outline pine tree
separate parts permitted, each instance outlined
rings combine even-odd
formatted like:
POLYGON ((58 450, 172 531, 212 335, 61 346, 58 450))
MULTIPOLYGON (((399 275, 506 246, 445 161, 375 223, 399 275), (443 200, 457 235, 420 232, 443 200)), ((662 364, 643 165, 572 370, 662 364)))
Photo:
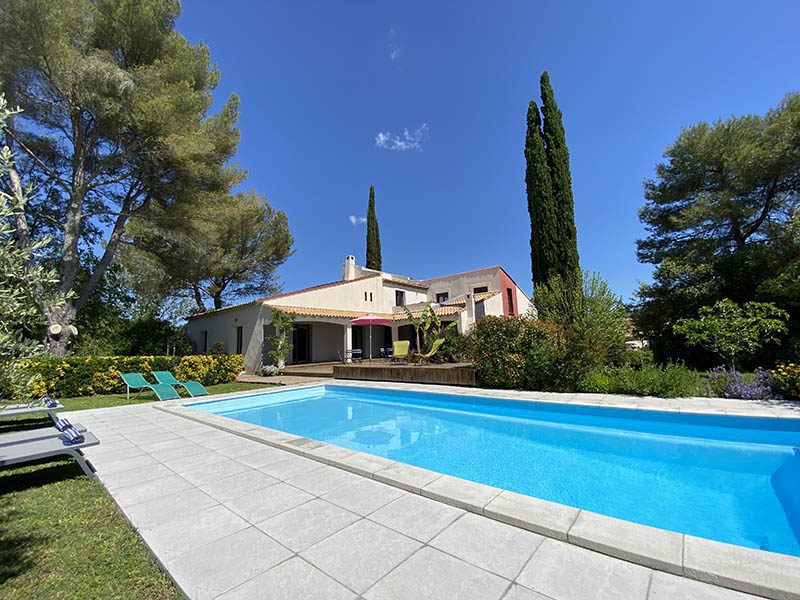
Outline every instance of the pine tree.
POLYGON ((557 247, 558 243, 556 217, 554 212, 552 186, 542 130, 541 116, 535 101, 531 101, 528 109, 525 147, 526 173, 525 177, 531 228, 530 238, 532 274, 534 284, 547 281, 550 275, 557 267, 557 247))
POLYGON ((379 227, 375 209, 375 205, 374 186, 370 186, 367 216, 367 232, 366 255, 366 268, 379 271, 382 270, 381 245, 380 240, 379 227))
POLYGON ((562 114, 556 102, 548 74, 546 70, 540 77, 543 123, 543 133, 552 188, 553 207, 556 219, 556 233, 558 246, 557 267, 556 271, 565 281, 581 277, 577 244, 577 237, 574 214, 574 205, 568 149, 562 119, 562 114))

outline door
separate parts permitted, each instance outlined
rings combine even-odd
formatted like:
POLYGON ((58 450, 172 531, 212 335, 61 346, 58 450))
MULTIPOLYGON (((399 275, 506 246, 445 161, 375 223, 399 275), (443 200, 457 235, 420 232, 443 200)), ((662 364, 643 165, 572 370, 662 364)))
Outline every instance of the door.
POLYGON ((310 362, 311 358, 310 353, 310 324, 295 324, 293 328, 293 334, 292 363, 294 364, 310 362))

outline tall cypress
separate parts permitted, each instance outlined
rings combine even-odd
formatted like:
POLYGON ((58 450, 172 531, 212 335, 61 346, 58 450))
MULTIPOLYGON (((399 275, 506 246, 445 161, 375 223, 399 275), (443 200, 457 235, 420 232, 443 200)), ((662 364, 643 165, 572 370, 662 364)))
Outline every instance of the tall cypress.
POLYGON ((558 259, 557 272, 566 282, 580 277, 580 270, 574 212, 574 204, 568 150, 561 111, 556 103, 548 72, 544 70, 540 79, 540 85, 542 102, 543 132, 548 165, 552 184, 552 193, 553 205, 556 217, 556 231, 558 243, 558 259))
POLYGON ((530 241, 532 274, 534 285, 538 282, 545 282, 558 265, 558 245, 556 216, 554 211, 552 185, 542 130, 541 116, 535 101, 531 101, 528 108, 525 147, 524 151, 526 163, 525 180, 531 226, 531 234, 530 241))
POLYGON ((367 217, 366 268, 380 271, 382 268, 381 245, 380 240, 379 227, 375 209, 374 185, 370 187, 367 217))

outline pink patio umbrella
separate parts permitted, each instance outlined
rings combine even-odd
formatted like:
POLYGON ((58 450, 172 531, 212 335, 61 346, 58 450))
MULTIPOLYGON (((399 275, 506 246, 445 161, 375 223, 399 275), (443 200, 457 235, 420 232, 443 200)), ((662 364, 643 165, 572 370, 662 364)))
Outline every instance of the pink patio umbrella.
POLYGON ((369 325, 369 360, 371 361, 372 357, 371 353, 372 349, 372 325, 385 325, 391 323, 392 320, 381 316, 370 314, 367 315, 351 320, 351 324, 358 325, 369 325))

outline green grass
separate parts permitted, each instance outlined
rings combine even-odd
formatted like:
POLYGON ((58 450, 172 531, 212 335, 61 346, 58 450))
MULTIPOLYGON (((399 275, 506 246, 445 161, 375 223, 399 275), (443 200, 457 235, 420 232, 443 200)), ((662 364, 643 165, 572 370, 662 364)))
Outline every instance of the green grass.
MULTIPOLYGON (((131 400, 126 399, 126 394, 117 394, 88 396, 60 399, 58 400, 65 406, 65 410, 78 410, 153 402, 158 400, 152 391, 146 391, 134 397, 134 392, 131 393, 131 400)), ((206 386, 210 394, 217 394, 269 387, 265 384, 233 382, 218 385, 206 386)), ((189 396, 184 393, 181 395, 189 396)))
MULTIPOLYGON (((0 598, 5 600, 58 599, 170 600, 184 597, 165 573, 100 483, 88 480, 73 460, 56 460, 0 469, 0 598)), ((144 393, 129 402, 124 394, 61 399, 66 411, 152 402, 156 399, 153 393, 144 393)), ((0 432, 49 426, 49 418, 0 419, 0 432)), ((234 382, 208 387, 211 394, 256 389, 265 385, 234 382)))

